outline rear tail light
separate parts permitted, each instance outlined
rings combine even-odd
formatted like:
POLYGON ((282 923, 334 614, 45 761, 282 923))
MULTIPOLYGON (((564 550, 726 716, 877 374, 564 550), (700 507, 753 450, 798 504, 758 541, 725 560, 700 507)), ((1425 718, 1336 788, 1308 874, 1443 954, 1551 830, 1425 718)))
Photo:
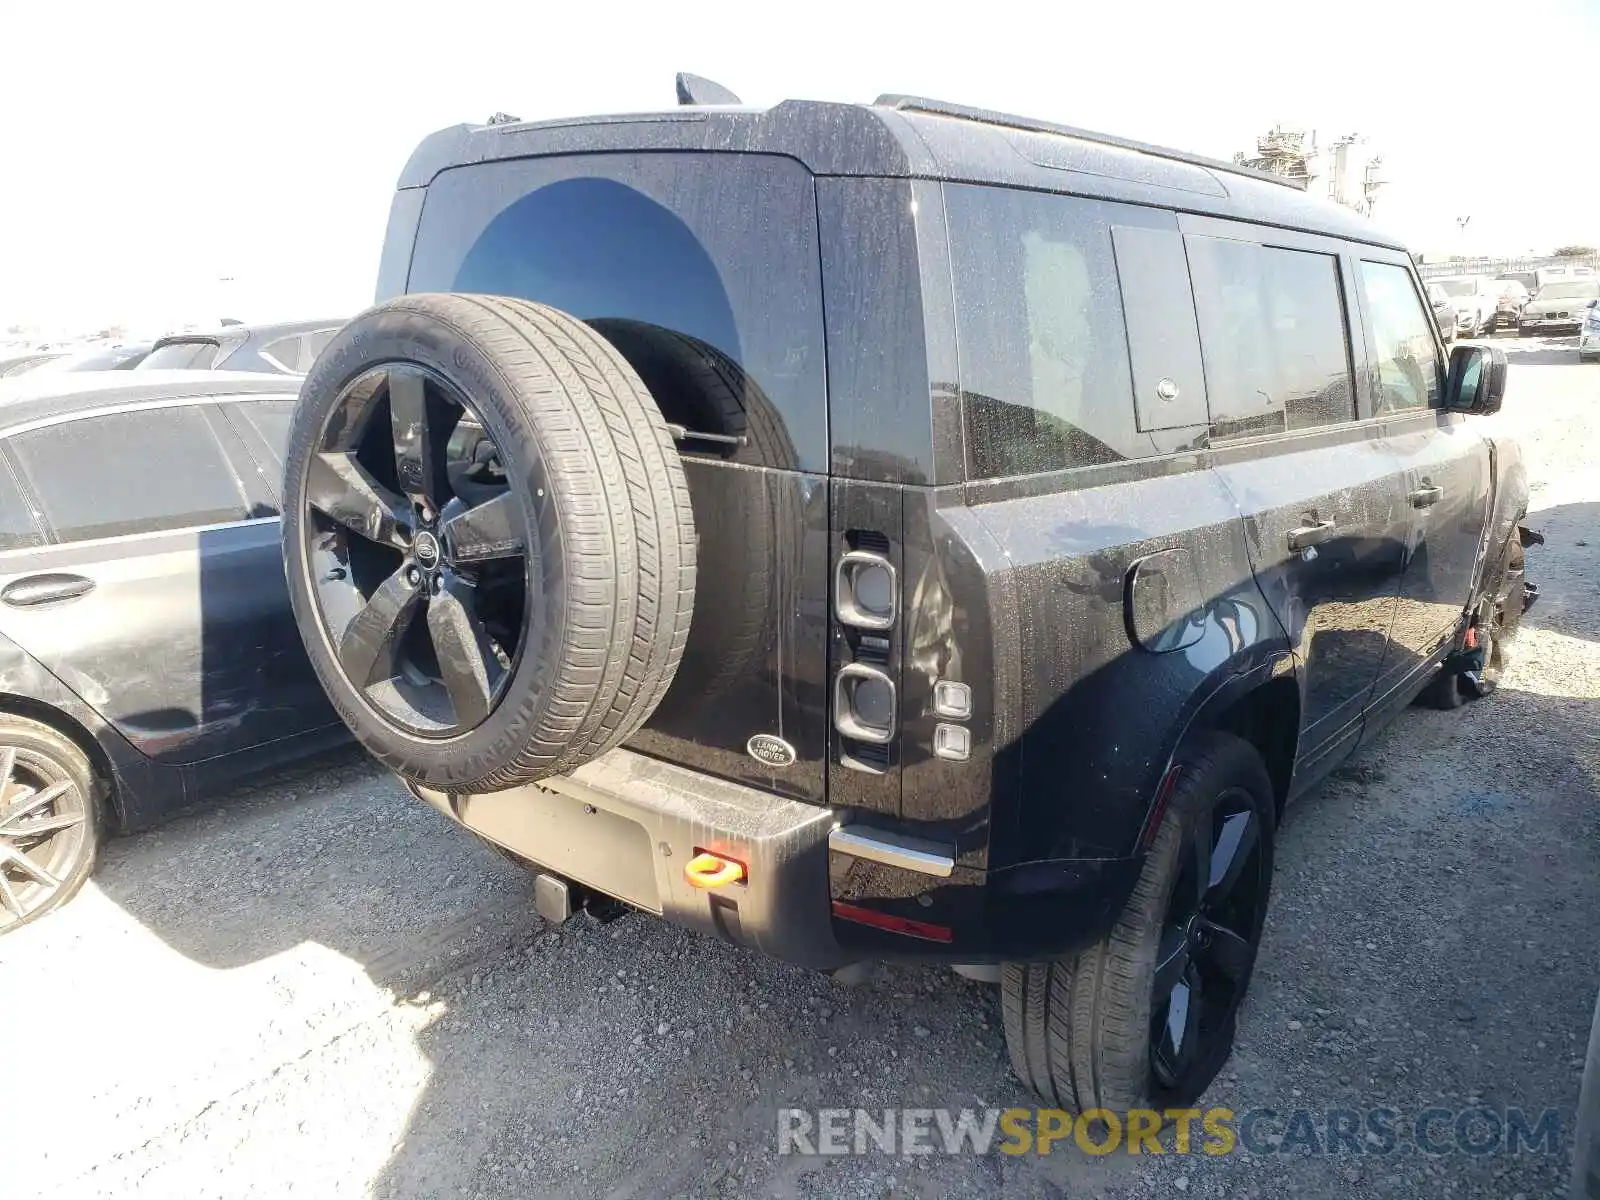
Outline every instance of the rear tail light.
POLYGON ((890 914, 836 900, 831 905, 833 915, 840 919, 922 939, 946 943, 953 941, 953 931, 950 927, 890 914))
POLYGON ((893 627, 897 613, 897 585, 894 567, 882 554, 872 551, 856 549, 842 555, 837 567, 835 585, 835 609, 838 619, 847 626, 867 630, 886 630, 893 627))
POLYGON ((877 744, 887 744, 894 736, 897 718, 895 686, 889 676, 877 667, 861 663, 850 663, 842 666, 835 679, 834 700, 834 724, 841 734, 859 741, 877 744))

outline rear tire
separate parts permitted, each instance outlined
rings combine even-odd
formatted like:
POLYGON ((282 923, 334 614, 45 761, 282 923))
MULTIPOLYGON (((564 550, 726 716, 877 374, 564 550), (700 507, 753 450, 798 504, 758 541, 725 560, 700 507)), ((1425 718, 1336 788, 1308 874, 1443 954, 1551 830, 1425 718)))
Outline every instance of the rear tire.
POLYGON ((1442 711, 1450 711, 1461 707, 1466 699, 1461 690, 1460 676, 1454 671, 1442 667, 1418 697, 1420 704, 1442 711))
MULTIPOLYGON (((1202 1094, 1231 1052, 1237 1011, 1252 973, 1270 889, 1276 809, 1272 785, 1260 756, 1248 742, 1228 734, 1206 733, 1179 751, 1180 773, 1136 887, 1111 933, 1094 946, 1055 962, 1007 963, 1002 970, 1002 1004, 1006 1040, 1016 1074, 1047 1103, 1080 1112, 1099 1107, 1121 1113, 1149 1098, 1160 1104, 1184 1105, 1202 1094), (1172 938, 1181 928, 1172 918, 1198 875, 1200 837, 1218 837, 1208 862, 1216 862, 1224 841, 1241 817, 1253 831, 1254 855, 1241 868, 1239 877, 1253 889, 1253 905, 1239 911, 1237 970, 1209 975, 1197 949, 1194 963, 1220 1002, 1208 1028, 1195 1024, 1195 1056, 1169 1076, 1161 1068, 1159 1037, 1173 1015, 1175 999, 1164 1002, 1156 993, 1161 977, 1173 964, 1172 938)), ((1188 941, 1176 937, 1188 963, 1188 941)))
POLYGON ((92 765, 77 743, 52 727, 25 717, 0 714, 0 935, 39 918, 68 902, 82 887, 94 869, 101 832, 100 791, 92 765))

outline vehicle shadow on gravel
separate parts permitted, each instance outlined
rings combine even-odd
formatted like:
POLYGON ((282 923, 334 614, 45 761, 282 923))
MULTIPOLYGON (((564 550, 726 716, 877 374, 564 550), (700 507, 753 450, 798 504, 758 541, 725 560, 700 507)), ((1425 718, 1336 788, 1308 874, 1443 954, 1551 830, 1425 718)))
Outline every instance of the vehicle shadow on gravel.
POLYGON ((408 795, 387 771, 354 746, 297 765, 192 809, 146 833, 108 843, 94 881, 96 888, 171 947, 197 963, 224 970, 247 966, 311 942, 360 964, 375 984, 400 988, 437 975, 456 960, 482 953, 485 932, 491 945, 534 925, 525 873, 408 795), (484 929, 493 918, 505 924, 503 937, 484 929))

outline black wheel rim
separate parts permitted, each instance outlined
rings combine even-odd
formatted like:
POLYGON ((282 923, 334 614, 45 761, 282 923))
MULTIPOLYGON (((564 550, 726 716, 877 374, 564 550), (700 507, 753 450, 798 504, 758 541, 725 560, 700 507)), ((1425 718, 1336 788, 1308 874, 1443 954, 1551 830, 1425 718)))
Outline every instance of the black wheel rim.
POLYGON ((413 364, 389 364, 357 376, 337 397, 306 467, 302 530, 310 588, 335 662, 352 688, 389 721, 414 734, 441 738, 463 734, 483 724, 498 705, 522 652, 531 570, 538 549, 522 501, 508 485, 500 447, 460 391, 437 373, 413 364))
POLYGON ((1234 1020, 1254 966, 1262 926, 1267 888, 1263 823, 1249 792, 1232 788, 1219 795, 1210 811, 1199 818, 1180 854, 1180 868, 1164 921, 1157 957, 1150 1026, 1151 1066, 1156 1092, 1174 1097, 1193 1097, 1207 1084, 1231 1048, 1234 1020))
POLYGON ((16 924, 49 904, 66 883, 83 852, 88 835, 86 806, 90 801, 74 780, 43 770, 29 757, 20 756, 15 746, 0 747, 0 927, 16 924))

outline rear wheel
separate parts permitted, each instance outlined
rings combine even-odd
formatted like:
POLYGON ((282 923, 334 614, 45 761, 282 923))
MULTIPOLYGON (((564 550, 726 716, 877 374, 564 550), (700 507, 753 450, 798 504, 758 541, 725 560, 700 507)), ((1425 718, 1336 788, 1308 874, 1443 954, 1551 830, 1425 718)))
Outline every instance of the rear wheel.
POLYGON ((95 774, 85 754, 76 743, 48 725, 18 716, 0 715, 0 934, 42 916, 70 900, 89 878, 96 858, 100 826, 95 774))
POLYGON ((1235 736, 1212 733, 1197 738, 1179 753, 1179 776, 1136 888, 1117 924, 1102 942, 1055 962, 1005 964, 1002 974, 1003 1013, 1008 1047, 1018 1076, 1047 1102, 1078 1111, 1096 1108, 1125 1110, 1148 1098, 1160 1105, 1189 1103, 1203 1092, 1231 1052, 1238 1009, 1250 981, 1263 928, 1272 874, 1276 806, 1266 769, 1256 749, 1235 736))

